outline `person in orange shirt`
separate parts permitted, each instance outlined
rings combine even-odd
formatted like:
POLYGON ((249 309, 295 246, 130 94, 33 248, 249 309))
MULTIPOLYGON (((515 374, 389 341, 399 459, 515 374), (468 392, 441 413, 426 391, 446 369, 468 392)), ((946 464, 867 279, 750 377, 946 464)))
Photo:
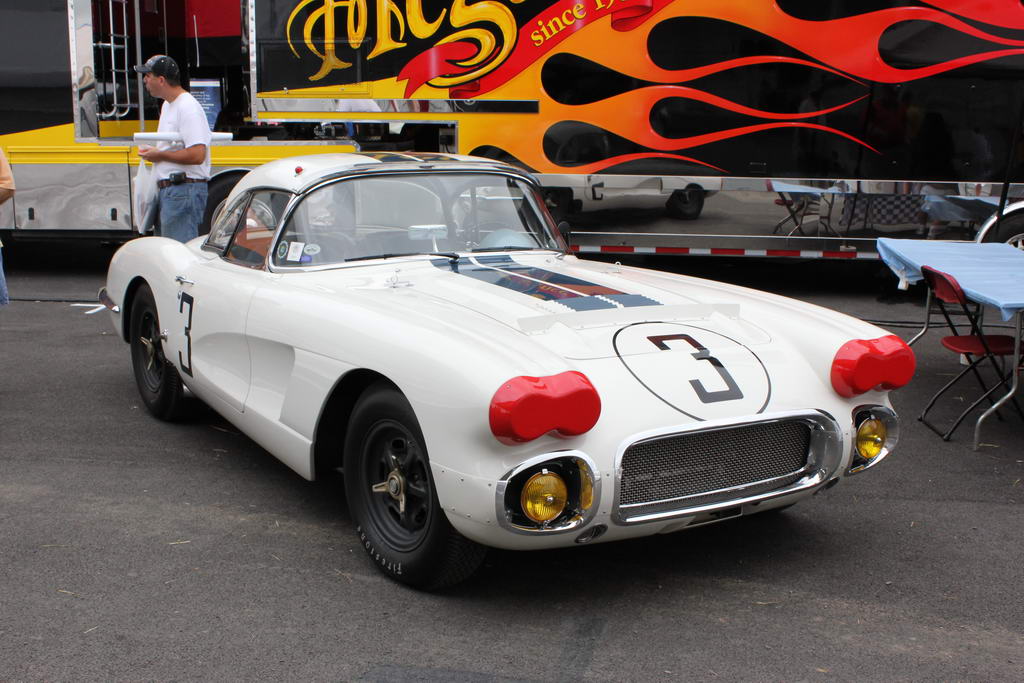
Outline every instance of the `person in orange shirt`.
MULTIPOLYGON (((10 166, 1 148, 0 150, 0 205, 4 204, 14 195, 15 187, 13 176, 10 166)), ((0 242, 0 307, 9 303, 8 292, 3 270, 2 253, 2 242, 0 242)))

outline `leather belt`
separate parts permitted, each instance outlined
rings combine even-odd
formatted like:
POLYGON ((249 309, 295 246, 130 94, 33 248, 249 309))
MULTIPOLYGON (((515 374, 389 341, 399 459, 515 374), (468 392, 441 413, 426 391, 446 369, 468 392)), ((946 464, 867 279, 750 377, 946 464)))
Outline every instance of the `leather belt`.
MULTIPOLYGON (((171 186, 175 184, 169 179, 162 179, 157 182, 158 188, 162 189, 171 186)), ((189 183, 206 183, 209 182, 205 179, 199 179, 187 178, 178 184, 189 183)))

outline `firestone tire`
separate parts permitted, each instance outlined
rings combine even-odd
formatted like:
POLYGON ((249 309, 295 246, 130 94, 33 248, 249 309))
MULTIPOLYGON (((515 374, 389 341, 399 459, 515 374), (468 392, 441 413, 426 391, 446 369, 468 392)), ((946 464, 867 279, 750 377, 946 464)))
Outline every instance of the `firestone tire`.
POLYGON ((160 336, 160 326, 154 298, 148 285, 143 284, 136 293, 131 310, 129 343, 130 342, 133 372, 141 399, 149 412, 160 420, 173 421, 182 417, 184 397, 181 378, 176 369, 165 357, 160 336))
POLYGON ((424 439, 411 406, 402 394, 391 384, 381 381, 365 391, 354 410, 348 427, 344 453, 344 482, 349 509, 360 541, 370 558, 381 571, 396 581, 424 590, 434 590, 455 584, 469 577, 483 561, 487 549, 463 537, 452 528, 439 503, 430 470, 424 439))

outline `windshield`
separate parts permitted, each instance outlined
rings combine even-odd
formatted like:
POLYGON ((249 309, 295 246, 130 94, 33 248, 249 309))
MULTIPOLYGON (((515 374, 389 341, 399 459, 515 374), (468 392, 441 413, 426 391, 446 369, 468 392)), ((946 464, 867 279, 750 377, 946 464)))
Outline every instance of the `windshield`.
POLYGON ((496 174, 413 173, 406 175, 372 176, 346 179, 316 188, 303 198, 290 217, 274 250, 274 264, 280 266, 316 266, 380 257, 437 252, 486 251, 562 248, 549 229, 535 189, 519 179, 496 174))

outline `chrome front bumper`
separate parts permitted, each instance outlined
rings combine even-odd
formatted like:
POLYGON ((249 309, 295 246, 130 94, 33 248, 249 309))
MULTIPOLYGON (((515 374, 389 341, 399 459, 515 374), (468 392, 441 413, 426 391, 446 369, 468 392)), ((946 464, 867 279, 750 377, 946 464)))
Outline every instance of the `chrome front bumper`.
POLYGON ((110 298, 105 287, 104 287, 99 290, 97 297, 99 302, 114 314, 118 314, 121 312, 119 306, 110 298))
MULTIPOLYGON (((833 418, 822 412, 786 412, 766 415, 740 423, 727 421, 703 422, 686 429, 668 429, 637 435, 623 443, 616 454, 612 519, 617 525, 630 525, 715 513, 818 488, 837 475, 844 454, 842 429, 833 418), (801 450, 800 462, 776 467, 776 471, 765 471, 763 465, 770 462, 778 446, 766 439, 791 426, 806 430, 806 443, 802 441, 795 447, 801 450), (631 469, 623 468, 627 453, 638 446, 653 445, 655 454, 662 443, 675 450, 666 456, 647 456, 640 466, 648 469, 638 472, 635 462, 631 469), (676 456, 675 442, 698 438, 697 447, 690 451, 699 454, 699 462, 676 456), (744 444, 747 452, 737 454, 737 441, 732 437, 745 430, 744 444), (762 433, 766 438, 763 448, 750 447, 762 433), (749 477, 735 471, 738 466, 751 473, 749 477)), ((793 444, 781 444, 793 451, 793 444)))

